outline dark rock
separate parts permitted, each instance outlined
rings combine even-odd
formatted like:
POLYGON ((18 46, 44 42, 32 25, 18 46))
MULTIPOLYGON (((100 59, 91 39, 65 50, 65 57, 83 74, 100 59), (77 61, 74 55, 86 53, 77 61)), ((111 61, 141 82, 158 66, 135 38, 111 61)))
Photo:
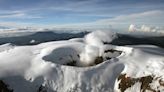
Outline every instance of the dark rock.
POLYGON ((1 79, 0 81, 0 92, 13 92, 13 90, 9 89, 7 84, 5 84, 1 79))

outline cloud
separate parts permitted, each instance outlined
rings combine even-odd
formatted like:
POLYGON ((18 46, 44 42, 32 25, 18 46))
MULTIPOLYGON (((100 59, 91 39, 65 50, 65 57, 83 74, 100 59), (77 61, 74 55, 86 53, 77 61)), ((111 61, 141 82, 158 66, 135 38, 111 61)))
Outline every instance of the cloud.
POLYGON ((55 24, 43 25, 40 27, 50 28, 73 29, 80 29, 97 30, 115 30, 115 29, 127 31, 130 24, 134 24, 141 25, 143 24, 155 26, 160 26, 164 24, 162 20, 163 20, 163 18, 164 12, 159 10, 155 10, 153 11, 148 11, 139 13, 135 13, 127 15, 122 15, 111 18, 101 19, 91 22, 75 23, 58 24, 55 24), (160 23, 161 23, 161 25, 157 24, 160 23))
POLYGON ((110 17, 114 17, 118 15, 128 14, 133 13, 137 13, 147 11, 159 9, 161 8, 162 11, 163 7, 163 3, 161 3, 157 1, 153 1, 149 2, 149 3, 145 1, 139 2, 131 1, 133 2, 123 1, 117 1, 117 4, 115 1, 103 0, 84 0, 84 1, 82 0, 78 2, 73 2, 78 0, 70 0, 70 2, 68 2, 59 6, 50 5, 50 6, 45 8, 54 10, 54 12, 60 10, 58 11, 63 11, 72 12, 76 15, 89 16, 99 16, 110 17))
MULTIPOLYGON (((57 24, 76 23, 87 24, 91 21, 97 25, 108 25, 129 24, 137 22, 138 23, 142 22, 151 23, 150 21, 153 19, 156 20, 157 18, 158 17, 154 17, 149 19, 145 19, 137 18, 137 16, 147 16, 154 13, 155 14, 160 12, 161 9, 162 11, 164 7, 163 2, 164 1, 156 1, 152 0, 148 2, 149 1, 140 1, 142 2, 136 1, 128 1, 130 0, 124 1, 120 0, 116 1, 106 0, 38 0, 34 1, 28 0, 15 1, 7 0, 0 0, 0 13, 4 10, 22 11, 24 12, 20 12, 9 14, 0 14, 0 18, 6 19, 9 18, 13 21, 23 21, 20 19, 25 19, 44 18, 41 20, 33 20, 30 22, 37 23, 49 24, 52 23, 57 24), (159 12, 157 11, 155 10, 159 10, 160 11, 159 12), (140 14, 140 13, 143 13, 144 15, 140 14), (145 14, 143 12, 147 13, 148 14, 145 14), (10 18, 15 18, 13 19, 10 18), (86 22, 88 23, 83 23, 86 22)), ((24 20, 24 22, 28 22, 30 21, 24 20)), ((158 23, 160 22, 155 22, 158 23)))
POLYGON ((129 31, 134 32, 140 31, 145 32, 163 32, 164 30, 164 28, 155 26, 146 26, 148 25, 137 26, 133 24, 132 23, 129 27, 129 31))
POLYGON ((113 29, 125 31, 127 31, 130 24, 142 25, 143 24, 154 26, 162 26, 163 28, 164 24, 164 17, 163 17, 164 15, 164 11, 160 10, 155 10, 151 11, 147 11, 138 13, 134 13, 125 15, 121 15, 111 18, 100 19, 94 22, 90 23, 91 24, 102 25, 107 27, 107 26, 111 25, 113 29))
MULTIPOLYGON (((110 17, 114 17, 118 15, 127 14, 138 12, 141 12, 154 9, 155 8, 159 8, 163 9, 163 3, 157 3, 157 1, 151 2, 152 3, 148 3, 145 1, 141 2, 137 2, 133 1, 132 2, 124 1, 120 1, 120 0, 116 2, 117 1, 103 0, 58 0, 60 1, 52 0, 44 0, 34 1, 32 5, 30 2, 30 1, 25 0, 20 2, 25 2, 17 8, 15 5, 17 3, 9 3, 12 5, 7 5, 3 7, 7 10, 8 9, 7 6, 10 7, 16 7, 11 9, 16 10, 25 10, 29 12, 36 12, 41 15, 46 15, 45 12, 49 14, 53 14, 53 16, 58 16, 60 10, 67 18, 67 15, 74 16, 87 16, 93 16, 91 17, 97 16, 109 18, 110 17), (24 6, 29 6, 27 7, 24 6)), ((7 3, 8 0, 6 0, 7 3)), ((1 2, 0 6, 2 4, 1 2)), ((18 3, 20 3, 19 1, 18 3)), ((50 18, 52 18, 51 16, 50 18)))
POLYGON ((125 24, 138 23, 136 24, 141 23, 146 23, 150 24, 151 22, 153 25, 153 21, 155 23, 162 22, 160 21, 164 19, 163 15, 164 17, 164 11, 159 10, 155 10, 153 11, 149 11, 138 13, 131 14, 127 15, 123 15, 117 16, 113 18, 98 20, 97 23, 102 23, 106 24, 104 23, 113 24, 125 24))
POLYGON ((70 27, 81 27, 81 28, 90 26, 95 28, 100 26, 108 28, 109 25, 114 27, 125 27, 128 29, 129 24, 151 24, 153 25, 159 23, 157 24, 163 25, 164 23, 162 22, 164 13, 161 13, 164 7, 163 3, 162 3, 158 1, 148 1, 150 2, 144 1, 139 2, 137 1, 124 1, 120 0, 116 1, 106 0, 45 0, 47 1, 43 0, 34 1, 31 4, 31 0, 23 0, 19 2, 14 1, 10 2, 9 1, 11 0, 3 0, 4 4, 0 1, 0 21, 4 22, 1 19, 5 21, 17 22, 18 21, 36 23, 36 25, 40 23, 40 24, 53 25, 58 24, 55 26, 65 27, 63 26, 70 27), (13 12, 5 14, 2 10, 16 11, 18 12, 13 12), (30 19, 36 19, 34 20, 28 20, 30 19), (19 4, 21 6, 16 6, 19 4))
MULTIPOLYGON (((134 13, 125 15, 122 15, 116 16, 112 18, 99 19, 95 21, 91 22, 75 23, 58 24, 57 23, 55 24, 41 25, 41 24, 26 23, 27 26, 32 25, 32 26, 36 25, 34 26, 42 25, 40 26, 38 27, 51 28, 65 28, 72 29, 70 28, 77 29, 96 29, 94 30, 99 29, 97 30, 102 29, 106 30, 115 29, 127 31, 130 24, 135 24, 140 26, 144 24, 152 26, 156 26, 163 27, 164 21, 163 22, 164 18, 164 11, 160 10, 154 10, 152 11, 147 11, 138 13, 134 13)), ((135 28, 135 25, 131 25, 130 31, 131 30, 137 30, 133 28, 135 28)), ((142 29, 147 30, 149 30, 149 28, 146 28, 144 25, 142 29)))
POLYGON ((129 26, 129 31, 137 31, 138 29, 137 30, 136 25, 132 24, 129 26))
POLYGON ((15 28, 24 28, 29 27, 38 28, 42 27, 41 28, 44 26, 42 25, 43 26, 39 25, 33 23, 19 22, 0 22, 0 26, 2 27, 15 28))
POLYGON ((0 12, 0 19, 9 18, 23 19, 28 19, 39 18, 43 18, 40 16, 36 16, 30 15, 23 11, 2 11, 4 12, 0 12))
POLYGON ((26 15, 23 13, 16 13, 14 14, 6 14, 0 15, 0 18, 18 18, 26 15))

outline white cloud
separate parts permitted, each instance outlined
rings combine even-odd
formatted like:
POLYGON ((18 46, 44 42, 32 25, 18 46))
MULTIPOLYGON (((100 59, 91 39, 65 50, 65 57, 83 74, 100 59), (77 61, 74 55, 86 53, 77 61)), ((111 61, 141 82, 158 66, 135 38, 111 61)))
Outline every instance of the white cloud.
POLYGON ((133 24, 132 23, 129 27, 129 31, 136 31, 149 32, 163 32, 164 30, 164 28, 155 26, 146 26, 148 25, 137 26, 133 24))
POLYGON ((0 26, 4 27, 13 28, 31 28, 29 27, 34 28, 42 28, 43 26, 31 23, 17 22, 0 22, 0 26))
POLYGON ((7 18, 13 18, 26 19, 40 18, 43 18, 40 16, 35 16, 27 14, 25 11, 4 11, 0 12, 0 19, 7 18))
POLYGON ((117 16, 112 18, 100 19, 96 21, 85 23, 68 24, 62 26, 72 26, 76 25, 74 26, 81 25, 79 26, 90 25, 94 25, 98 26, 99 25, 103 25, 107 26, 112 25, 116 26, 121 25, 126 25, 127 27, 131 24, 137 24, 141 25, 143 24, 152 25, 156 25, 160 24, 162 25, 164 24, 163 19, 164 21, 164 11, 159 10, 155 10, 153 11, 149 11, 138 13, 131 14, 127 15, 123 15, 117 16))
POLYGON ((156 10, 152 11, 149 11, 138 13, 131 14, 127 15, 123 15, 117 16, 113 18, 101 19, 96 21, 85 23, 68 24, 56 25, 54 26, 59 27, 76 28, 90 28, 94 29, 99 28, 104 28, 111 29, 111 28, 118 29, 116 28, 121 29, 126 28, 124 29, 128 30, 128 26, 131 24, 135 24, 140 25, 144 24, 148 25, 157 26, 163 26, 164 22, 163 23, 164 17, 163 18, 164 14, 164 11, 156 10))
POLYGON ((129 27, 129 31, 136 31, 137 30, 135 25, 133 24, 132 23, 129 27))
MULTIPOLYGON (((148 11, 140 13, 136 13, 127 15, 123 15, 117 16, 113 18, 105 19, 96 21, 98 22, 96 23, 102 23, 107 24, 105 23, 112 24, 131 24, 135 23, 136 24, 141 24, 139 23, 146 24, 144 23, 149 24, 154 24, 160 22, 162 21, 160 20, 164 20, 164 11, 159 10, 155 10, 153 11, 148 11)), ((163 21, 162 23, 164 24, 163 21)))
POLYGON ((141 26, 141 31, 149 32, 153 32, 157 31, 157 28, 155 27, 151 27, 144 25, 141 26))
POLYGON ((26 15, 23 13, 15 13, 17 14, 12 14, 0 15, 0 18, 18 18, 26 15))
MULTIPOLYGON (((66 28, 83 29, 101 29, 103 28, 108 30, 111 29, 119 29, 123 30, 124 27, 124 30, 128 30, 129 25, 131 24, 135 24, 140 26, 144 24, 152 26, 156 26, 163 27, 164 25, 164 21, 163 23, 164 17, 163 18, 164 14, 164 11, 160 10, 155 10, 153 11, 148 11, 139 13, 135 13, 127 15, 122 15, 111 18, 104 19, 100 19, 96 21, 90 22, 79 23, 65 24, 60 24, 62 25, 57 24, 45 25, 40 26, 40 27, 53 28, 51 27, 56 28, 66 28)), ((26 23, 25 25, 32 26, 37 26, 40 24, 31 24, 26 23)), ((144 25, 142 28, 143 29, 146 31, 146 30, 150 30, 150 29, 145 27, 144 25)), ((133 28, 136 26, 132 25, 131 26, 130 30, 134 30, 133 28)), ((17 14, 19 15, 14 15, 17 16, 26 16, 28 15, 19 14, 21 15, 17 14)), ((12 25, 14 23, 8 23, 12 25)), ((21 23, 21 25, 24 25, 24 23, 21 23)), ((159 31, 159 28, 155 28, 158 29, 159 31)), ((18 23, 17 23, 18 25, 20 24, 18 23)), ((20 13, 19 11, 18 13, 20 13)), ((135 30, 137 30, 136 28, 135 30)))

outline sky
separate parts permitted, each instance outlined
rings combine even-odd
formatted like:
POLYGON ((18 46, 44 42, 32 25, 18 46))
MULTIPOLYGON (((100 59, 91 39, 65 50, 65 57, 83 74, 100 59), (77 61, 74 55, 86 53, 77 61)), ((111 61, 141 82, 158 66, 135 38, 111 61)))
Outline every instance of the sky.
POLYGON ((88 28, 97 29, 101 28, 108 29, 114 28, 121 29, 129 28, 127 27, 131 24, 142 25, 159 26, 163 27, 164 25, 164 0, 0 0, 0 26, 32 26, 43 27, 70 28, 88 28))

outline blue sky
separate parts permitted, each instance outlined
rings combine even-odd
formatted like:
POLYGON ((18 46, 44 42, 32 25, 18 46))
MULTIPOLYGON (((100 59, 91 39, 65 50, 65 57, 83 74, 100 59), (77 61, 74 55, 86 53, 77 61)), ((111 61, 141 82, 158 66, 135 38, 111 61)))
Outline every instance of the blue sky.
POLYGON ((118 28, 125 28, 131 24, 143 25, 164 26, 164 21, 163 23, 164 17, 164 0, 0 0, 0 25, 14 25, 21 26, 19 25, 33 26, 58 27, 68 27, 82 28, 86 27, 90 28, 111 28, 109 27, 118 28))

